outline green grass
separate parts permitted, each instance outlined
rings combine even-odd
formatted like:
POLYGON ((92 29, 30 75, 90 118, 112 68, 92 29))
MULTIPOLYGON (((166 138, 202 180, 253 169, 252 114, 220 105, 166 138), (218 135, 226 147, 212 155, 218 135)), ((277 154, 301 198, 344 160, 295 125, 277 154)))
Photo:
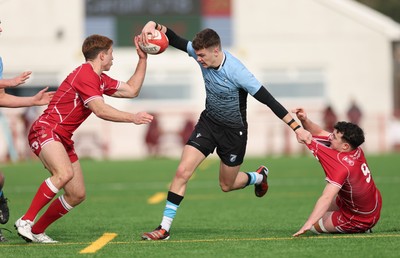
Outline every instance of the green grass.
POLYGON ((268 194, 263 198, 255 198, 252 187, 224 194, 219 188, 218 179, 219 161, 210 159, 197 171, 189 184, 186 195, 172 227, 170 240, 154 242, 140 240, 140 233, 154 229, 160 222, 165 201, 151 205, 146 202, 156 192, 166 192, 178 164, 178 160, 158 159, 135 161, 82 161, 87 190, 87 200, 64 217, 49 227, 45 233, 61 242, 52 245, 28 244, 18 237, 12 225, 26 210, 40 183, 48 177, 48 173, 39 162, 4 165, 1 168, 6 177, 5 193, 9 200, 11 215, 10 221, 4 226, 13 232, 2 231, 9 241, 5 243, 0 243, 0 257, 202 257, 399 257, 400 235, 399 211, 400 207, 398 199, 400 191, 399 155, 367 156, 375 182, 383 194, 383 208, 380 221, 374 229, 374 234, 342 235, 324 235, 316 236, 309 234, 297 239, 290 236, 299 229, 310 213, 325 184, 323 172, 317 161, 310 155, 299 157, 266 158, 262 159, 247 158, 241 168, 246 171, 255 169, 261 164, 266 164, 271 170, 269 180, 270 188, 268 194), (118 234, 113 240, 93 254, 80 254, 80 251, 107 232, 118 234))

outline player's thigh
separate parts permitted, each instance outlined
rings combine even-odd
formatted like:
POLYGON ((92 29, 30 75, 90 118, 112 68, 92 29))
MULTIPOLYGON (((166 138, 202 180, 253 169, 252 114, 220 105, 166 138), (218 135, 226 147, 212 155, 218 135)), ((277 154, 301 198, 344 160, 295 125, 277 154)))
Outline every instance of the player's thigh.
POLYGON ((243 128, 233 129, 229 129, 225 128, 222 132, 216 133, 214 134, 217 139, 218 145, 217 149, 217 153, 223 163, 231 167, 235 167, 241 165, 243 162, 246 150, 247 142, 247 129, 243 128))
POLYGON ((61 142, 57 141, 51 141, 44 145, 39 153, 39 157, 45 167, 49 170, 52 175, 57 175, 59 176, 72 173, 72 165, 69 158, 64 146, 61 142))
POLYGON ((190 177, 193 173, 195 170, 206 157, 201 151, 194 147, 190 145, 185 145, 183 150, 181 159, 179 164, 177 173, 180 173, 190 177))
POLYGON ((78 204, 83 201, 86 197, 86 193, 83 174, 79 161, 75 161, 72 165, 74 175, 73 177, 64 187, 65 196, 66 200, 70 205, 74 206, 78 204))
POLYGON ((181 160, 179 164, 175 175, 171 183, 170 190, 175 193, 182 196, 185 194, 187 183, 193 174, 195 170, 199 165, 205 158, 203 153, 192 146, 188 145, 185 145, 182 155, 181 160))

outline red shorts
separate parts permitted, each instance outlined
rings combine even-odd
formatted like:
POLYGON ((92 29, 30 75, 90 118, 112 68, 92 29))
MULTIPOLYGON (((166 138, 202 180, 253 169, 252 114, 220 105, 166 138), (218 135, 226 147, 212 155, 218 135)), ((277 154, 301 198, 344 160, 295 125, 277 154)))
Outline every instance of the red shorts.
POLYGON ((68 155, 71 162, 72 163, 78 160, 78 157, 75 151, 74 147, 74 143, 71 138, 72 137, 67 137, 57 132, 52 128, 48 126, 44 125, 39 122, 35 122, 31 128, 28 137, 29 144, 33 152, 38 156, 44 146, 48 143, 52 141, 57 141, 62 143, 68 155))
POLYGON ((382 199, 380 194, 378 191, 378 203, 376 208, 374 212, 370 214, 366 215, 362 215, 357 213, 351 212, 347 212, 346 210, 340 209, 332 213, 332 222, 335 227, 339 232, 344 233, 363 233, 375 226, 378 221, 380 217, 380 213, 382 205, 382 199))

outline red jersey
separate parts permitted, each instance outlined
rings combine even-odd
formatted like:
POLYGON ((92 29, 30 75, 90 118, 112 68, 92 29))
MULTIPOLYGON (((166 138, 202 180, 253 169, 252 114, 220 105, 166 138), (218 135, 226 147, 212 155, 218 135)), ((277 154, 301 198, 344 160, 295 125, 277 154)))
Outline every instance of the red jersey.
POLYGON ((381 201, 380 194, 373 180, 372 176, 365 158, 363 150, 359 147, 351 152, 338 152, 325 145, 328 141, 328 137, 314 137, 314 140, 309 144, 307 146, 312 152, 315 157, 319 160, 324 170, 326 177, 326 181, 340 188, 337 199, 337 201, 339 208, 349 215, 352 214, 356 214, 360 216, 368 216, 380 211, 381 207, 381 201))
POLYGON ((73 132, 83 123, 92 112, 87 106, 88 102, 97 98, 103 98, 103 94, 107 95, 111 95, 116 92, 120 84, 120 82, 110 77, 103 73, 99 76, 93 69, 92 65, 89 63, 84 63, 69 74, 59 87, 43 114, 35 121, 32 127, 50 126, 56 133, 66 137, 72 137, 73 132))

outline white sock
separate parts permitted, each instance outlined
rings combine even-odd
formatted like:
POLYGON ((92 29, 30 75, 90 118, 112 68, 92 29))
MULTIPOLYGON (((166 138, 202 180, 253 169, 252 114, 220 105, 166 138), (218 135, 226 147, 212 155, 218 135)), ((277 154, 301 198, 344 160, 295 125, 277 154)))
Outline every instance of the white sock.
POLYGON ((263 179, 263 175, 258 173, 254 173, 256 174, 256 179, 255 183, 256 185, 261 184, 261 183, 263 179))
POLYGON ((167 231, 168 232, 169 232, 173 219, 165 216, 164 215, 161 223, 161 227, 167 231))

